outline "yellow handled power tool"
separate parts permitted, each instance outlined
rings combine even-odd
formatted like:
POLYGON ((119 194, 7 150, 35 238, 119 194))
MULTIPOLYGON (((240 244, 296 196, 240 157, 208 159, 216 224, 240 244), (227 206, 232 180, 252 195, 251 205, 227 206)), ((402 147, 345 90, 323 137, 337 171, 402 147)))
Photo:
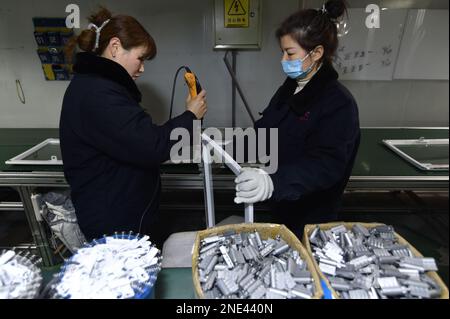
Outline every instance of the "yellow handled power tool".
POLYGON ((202 88, 197 77, 196 76, 190 69, 190 68, 185 66, 184 69, 185 67, 186 72, 184 76, 187 84, 189 88, 189 91, 191 98, 195 98, 202 90, 202 88))

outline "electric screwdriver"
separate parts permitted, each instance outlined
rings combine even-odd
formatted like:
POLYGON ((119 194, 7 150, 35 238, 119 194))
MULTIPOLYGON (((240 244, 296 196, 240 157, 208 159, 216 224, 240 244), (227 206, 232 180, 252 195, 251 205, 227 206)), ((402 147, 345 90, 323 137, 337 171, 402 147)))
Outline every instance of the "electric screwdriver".
MULTIPOLYGON (((181 66, 177 71, 175 75, 174 81, 172 89, 172 95, 171 99, 170 110, 169 119, 172 119, 173 106, 174 102, 175 90, 177 78, 180 72, 184 69, 186 72, 184 76, 187 85, 189 89, 189 91, 191 98, 195 98, 202 90, 202 88, 197 77, 195 75, 190 69, 189 67, 185 66, 181 66)), ((202 122, 203 124, 203 120, 202 118, 202 122)))
POLYGON ((197 77, 195 75, 190 69, 190 68, 186 66, 184 67, 186 71, 186 72, 184 76, 187 84, 188 85, 191 98, 195 98, 202 90, 202 88, 197 77))

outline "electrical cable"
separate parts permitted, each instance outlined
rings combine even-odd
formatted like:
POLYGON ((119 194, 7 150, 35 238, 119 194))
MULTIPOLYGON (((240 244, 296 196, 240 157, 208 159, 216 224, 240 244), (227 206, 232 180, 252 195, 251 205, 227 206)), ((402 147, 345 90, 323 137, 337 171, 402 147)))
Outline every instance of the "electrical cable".
MULTIPOLYGON (((174 99, 176 86, 177 79, 179 74, 183 69, 189 72, 189 68, 186 66, 182 66, 177 69, 177 70, 174 78, 172 90, 170 107, 169 120, 173 119, 172 118, 173 110, 174 99)), ((139 233, 141 233, 142 229, 142 225, 144 218, 146 215, 151 206, 152 206, 157 194, 158 190, 159 187, 156 187, 151 199, 149 203, 143 212, 141 218, 139 226, 139 233)), ((160 178, 157 183, 160 184, 160 178)))
POLYGON ((16 89, 18 97, 21 103, 24 104, 26 103, 26 99, 24 93, 20 80, 16 79, 16 89))
POLYGON ((142 225, 144 218, 148 211, 151 207, 152 206, 155 199, 159 189, 161 185, 161 180, 159 176, 158 177, 158 184, 155 188, 154 193, 153 191, 152 197, 149 203, 143 212, 141 218, 139 226, 139 233, 143 232, 142 231, 142 225))
POLYGON ((173 110, 173 106, 175 93, 177 78, 182 69, 186 70, 187 67, 185 66, 181 66, 176 72, 173 83, 171 99, 170 110, 169 116, 169 120, 173 119, 172 118, 173 110))

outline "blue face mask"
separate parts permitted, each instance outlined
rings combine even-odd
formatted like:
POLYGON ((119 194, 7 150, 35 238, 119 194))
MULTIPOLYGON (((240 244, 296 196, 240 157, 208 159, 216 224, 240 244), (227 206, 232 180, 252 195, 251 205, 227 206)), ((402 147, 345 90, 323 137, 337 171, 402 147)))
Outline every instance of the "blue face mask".
POLYGON ((289 61, 289 60, 280 62, 282 63, 283 70, 288 77, 292 79, 302 79, 306 77, 312 70, 314 66, 314 62, 307 70, 303 71, 303 63, 308 57, 312 52, 312 50, 307 56, 301 60, 297 60, 289 61))

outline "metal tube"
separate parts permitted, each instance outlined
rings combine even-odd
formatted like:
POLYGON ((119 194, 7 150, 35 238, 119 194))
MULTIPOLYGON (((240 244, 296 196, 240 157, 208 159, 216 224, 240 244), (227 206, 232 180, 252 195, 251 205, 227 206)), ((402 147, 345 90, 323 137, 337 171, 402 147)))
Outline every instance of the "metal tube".
POLYGON ((0 211, 23 211, 24 209, 23 203, 21 202, 0 202, 0 211))
POLYGON ((215 218, 214 199, 213 186, 212 171, 210 161, 209 149, 205 144, 202 148, 203 160, 203 165, 204 173, 203 177, 204 189, 204 193, 206 213, 206 223, 207 228, 211 228, 215 226, 215 218))
POLYGON ((224 60, 225 64, 236 87, 243 102, 247 112, 251 119, 253 124, 256 122, 254 117, 251 111, 247 101, 235 75, 233 71, 232 67, 227 59, 228 50, 227 53, 225 55, 224 60))
MULTIPOLYGON (((235 128, 236 126, 236 85, 234 81, 232 83, 232 127, 235 128)), ((232 69, 234 74, 236 74, 237 70, 237 68, 236 57, 237 53, 234 49, 232 52, 232 69)))

